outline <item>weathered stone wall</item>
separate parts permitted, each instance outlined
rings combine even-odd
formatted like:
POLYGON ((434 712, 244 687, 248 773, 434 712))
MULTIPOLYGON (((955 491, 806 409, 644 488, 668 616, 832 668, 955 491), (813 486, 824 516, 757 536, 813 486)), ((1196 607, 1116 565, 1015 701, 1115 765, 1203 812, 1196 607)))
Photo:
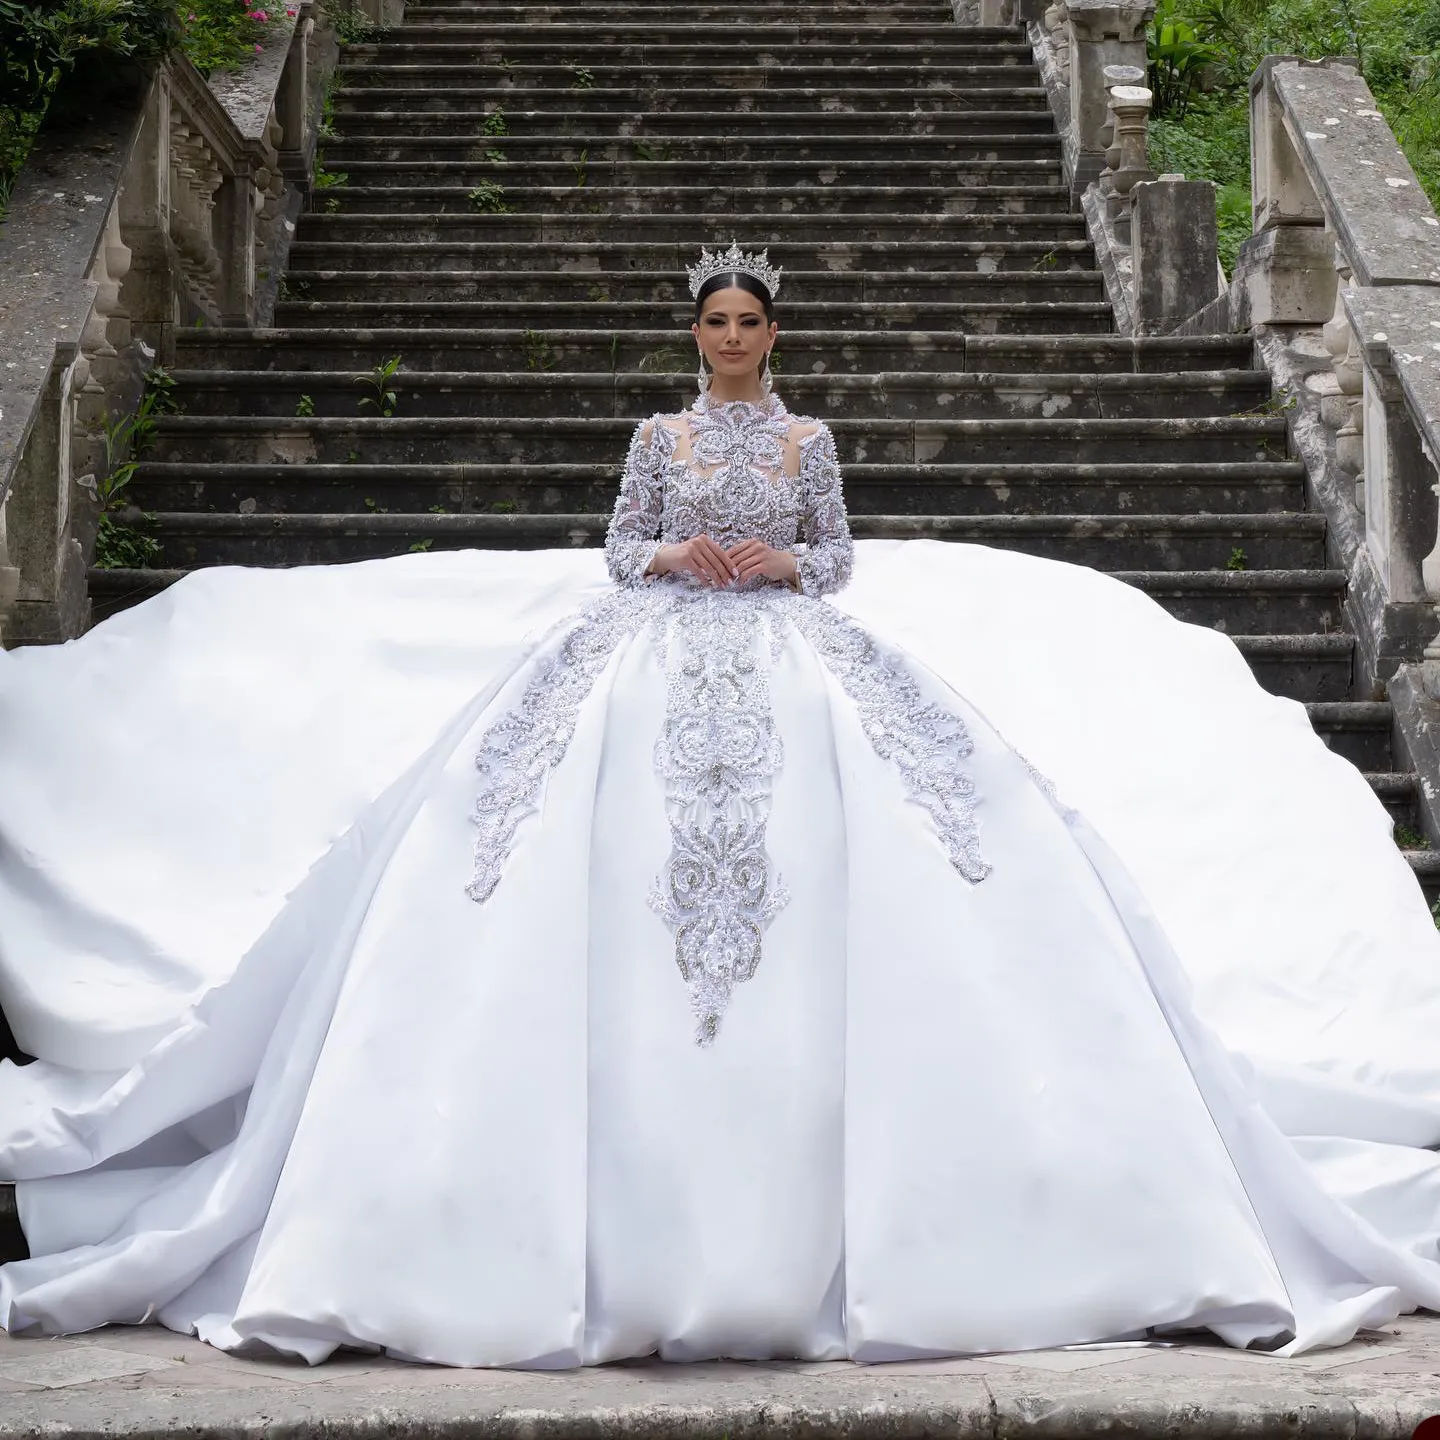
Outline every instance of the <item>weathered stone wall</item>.
POLYGON ((98 518, 94 487, 124 455, 106 436, 137 404, 144 370, 169 358, 176 327, 201 322, 244 326, 268 320, 295 220, 312 170, 321 92, 336 59, 335 40, 310 0, 301 0, 296 15, 270 22, 265 47, 251 68, 208 85, 183 58, 171 58, 148 73, 127 67, 80 67, 55 102, 13 194, 8 222, 0 231, 0 334, 8 359, 0 375, 0 644, 63 640, 83 631, 89 617, 84 572, 98 518))

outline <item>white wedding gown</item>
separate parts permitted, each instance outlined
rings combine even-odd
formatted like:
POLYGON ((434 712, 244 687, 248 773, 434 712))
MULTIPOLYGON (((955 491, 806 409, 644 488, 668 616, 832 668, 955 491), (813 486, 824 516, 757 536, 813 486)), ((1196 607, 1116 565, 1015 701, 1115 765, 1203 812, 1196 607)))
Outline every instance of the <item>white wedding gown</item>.
POLYGON ((456 1365, 561 1367, 628 1356, 885 1358, 1045 1347, 1191 1326, 1287 1352, 1326 1345, 1440 1296, 1440 941, 1380 805, 1357 772, 1316 740, 1300 706, 1262 692, 1225 636, 1174 622, 1138 591, 1081 568, 957 544, 883 541, 852 556, 830 432, 770 403, 698 407, 637 429, 603 563, 597 552, 428 554, 331 568, 204 571, 65 647, 0 654, 0 998, 34 1064, 0 1067, 0 1175, 14 1177, 33 1258, 0 1268, 0 1325, 49 1333, 152 1319, 226 1347, 268 1345, 316 1361, 347 1344, 456 1365), (700 532, 796 547, 802 593, 767 584, 727 592, 643 575, 657 542, 700 532))

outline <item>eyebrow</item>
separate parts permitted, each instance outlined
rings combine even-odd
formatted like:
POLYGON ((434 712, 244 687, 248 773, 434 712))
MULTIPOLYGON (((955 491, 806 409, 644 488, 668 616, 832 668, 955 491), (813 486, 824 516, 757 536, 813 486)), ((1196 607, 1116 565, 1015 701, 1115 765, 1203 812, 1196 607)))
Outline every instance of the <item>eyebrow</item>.
MULTIPOLYGON (((715 309, 706 312, 703 318, 708 319, 714 317, 725 317, 729 312, 722 309, 715 309)), ((756 309, 748 309, 739 312, 740 318, 744 318, 752 316, 761 316, 762 312, 756 309)))

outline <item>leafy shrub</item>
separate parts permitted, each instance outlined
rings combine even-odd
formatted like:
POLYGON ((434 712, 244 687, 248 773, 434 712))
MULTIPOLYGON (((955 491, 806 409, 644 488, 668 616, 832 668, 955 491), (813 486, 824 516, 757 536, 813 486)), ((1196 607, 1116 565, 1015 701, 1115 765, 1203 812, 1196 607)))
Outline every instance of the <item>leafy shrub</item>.
POLYGON ((1157 96, 1157 117, 1150 128, 1151 168, 1216 181, 1221 261, 1231 271, 1241 242, 1250 234, 1250 179, 1247 81, 1266 53, 1354 57, 1429 198, 1440 209, 1440 6, 1433 0, 1163 0, 1148 39, 1151 80, 1157 96), (1187 64, 1185 43, 1208 47, 1210 58, 1187 64), (1167 42, 1161 17, 1173 26, 1167 42))
POLYGON ((258 50, 267 25, 295 13, 293 2, 261 0, 0 0, 0 220, 14 181, 55 92, 66 75, 87 55, 150 60, 179 48, 204 75, 240 67, 258 50))

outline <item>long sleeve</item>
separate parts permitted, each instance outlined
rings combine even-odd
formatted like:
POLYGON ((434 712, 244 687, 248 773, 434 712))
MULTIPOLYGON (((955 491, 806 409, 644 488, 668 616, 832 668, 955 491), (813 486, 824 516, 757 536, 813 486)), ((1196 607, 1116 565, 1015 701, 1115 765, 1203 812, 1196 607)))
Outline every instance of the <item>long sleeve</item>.
POLYGON ((800 442, 802 451, 800 478, 804 509, 801 518, 802 543, 795 546, 799 587, 805 595, 817 596, 837 591, 850 581, 853 563, 853 545, 843 499, 841 475, 832 433, 822 422, 813 434, 800 442))
POLYGON ((659 535, 667 461, 658 421, 651 419, 640 423, 636 428, 629 450, 614 511, 607 532, 605 549, 608 570, 613 582, 624 587, 643 584, 646 571, 660 546, 659 535))

